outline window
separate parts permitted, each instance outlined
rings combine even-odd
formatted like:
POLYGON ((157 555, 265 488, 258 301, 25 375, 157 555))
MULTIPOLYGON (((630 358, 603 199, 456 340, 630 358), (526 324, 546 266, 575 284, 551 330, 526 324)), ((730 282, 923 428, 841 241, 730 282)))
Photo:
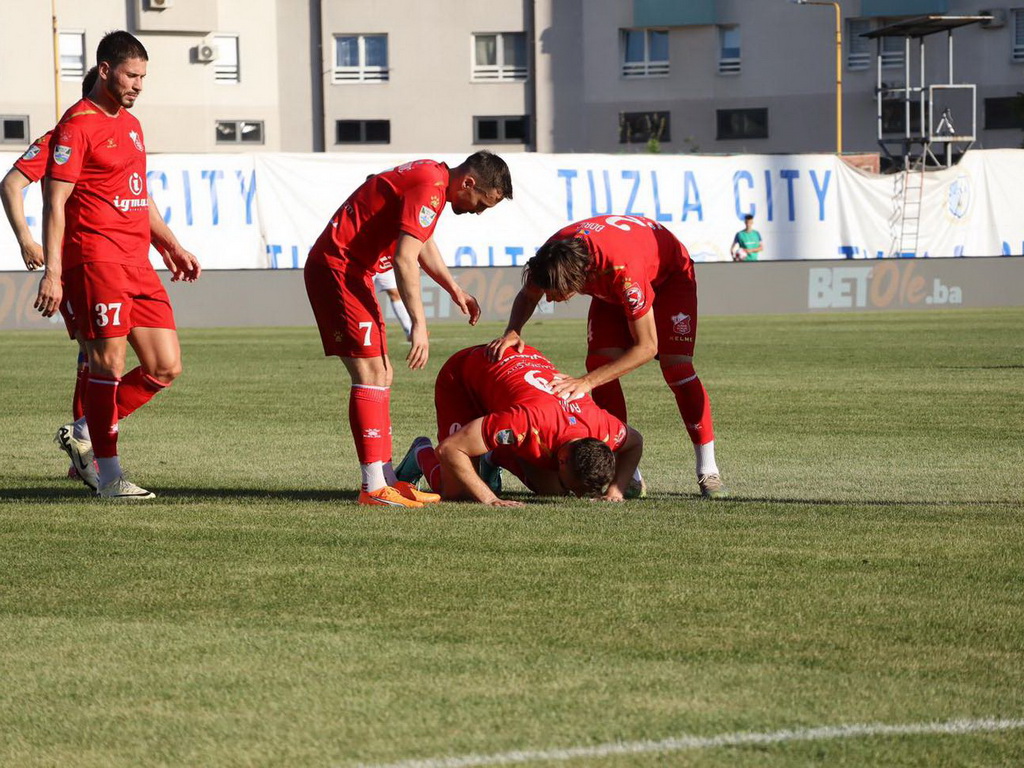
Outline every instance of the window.
POLYGON ((717 133, 716 137, 719 140, 758 139, 768 138, 768 110, 764 108, 717 110, 717 133))
POLYGON ((84 32, 78 31, 59 32, 58 40, 61 78, 66 79, 82 79, 86 73, 84 32))
POLYGON ((390 120, 337 120, 336 125, 336 144, 390 144, 390 120))
POLYGON ((1024 62, 1024 9, 1015 9, 1013 12, 1013 36, 1012 61, 1017 62, 1024 62))
POLYGON ((740 30, 738 26, 724 27, 719 27, 719 51, 718 74, 741 74, 741 57, 740 30))
POLYGON ((4 115, 0 117, 0 123, 2 123, 2 135, 0 135, 0 140, 4 143, 16 143, 20 145, 28 144, 29 138, 29 134, 28 130, 29 124, 28 116, 22 116, 4 115))
POLYGON ((871 31, 872 27, 870 19, 851 19, 847 20, 846 40, 847 48, 847 67, 851 70, 861 70, 870 68, 872 55, 872 41, 861 36, 871 31))
POLYGON ((225 120, 216 122, 216 144, 264 144, 264 126, 262 121, 225 120))
POLYGON ((664 30, 638 29, 622 30, 622 44, 623 62, 622 73, 624 77, 641 77, 664 76, 669 74, 669 61, 668 32, 664 30))
POLYGON ((472 79, 490 81, 524 81, 528 74, 527 58, 526 35, 521 32, 505 32, 507 33, 473 34, 473 60, 472 79))
POLYGON ((335 53, 332 83, 355 82, 380 82, 389 80, 388 57, 388 42, 387 35, 339 35, 334 37, 335 53))
POLYGON ((219 83, 240 83, 239 56, 239 41, 237 35, 215 35, 213 40, 217 53, 214 63, 214 71, 215 81, 219 83))
POLYGON ((529 142, 529 125, 527 116, 474 116, 473 121, 474 144, 497 144, 501 143, 510 144, 525 144, 529 142))
POLYGON ((661 142, 670 141, 670 112, 641 112, 637 113, 619 113, 619 143, 647 143, 652 141, 661 142))
POLYGON ((1024 129, 1024 95, 1018 94, 1017 96, 1011 97, 988 98, 984 100, 984 126, 986 130, 1017 129, 1024 129))
MULTIPOLYGON (((905 54, 905 38, 901 37, 883 37, 879 38, 881 46, 881 64, 883 68, 900 68, 904 66, 905 54)), ((883 26, 889 22, 884 21, 883 26)))

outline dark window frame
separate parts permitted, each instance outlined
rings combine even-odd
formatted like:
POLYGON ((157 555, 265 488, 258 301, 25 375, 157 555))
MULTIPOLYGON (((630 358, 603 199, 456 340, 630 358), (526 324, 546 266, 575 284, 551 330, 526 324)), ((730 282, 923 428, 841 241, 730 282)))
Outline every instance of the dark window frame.
POLYGON ((336 119, 335 124, 335 144, 344 146, 369 144, 386 145, 391 144, 391 121, 387 119, 336 119), (358 138, 342 138, 342 126, 355 127, 358 132, 358 138), (371 137, 371 132, 380 129, 385 129, 386 138, 371 137))
POLYGON ((215 143, 219 145, 264 145, 266 133, 265 128, 265 122, 261 120, 233 119, 219 119, 215 121, 215 143), (245 125, 259 125, 258 140, 244 139, 245 132, 242 130, 245 125), (233 125, 235 130, 234 138, 229 139, 221 138, 220 127, 229 125, 233 125))
POLYGON ((1024 130, 1024 93, 1007 97, 992 97, 984 99, 984 130, 1024 130))
POLYGON ((767 107, 760 108, 722 109, 716 110, 716 140, 722 141, 768 139, 770 136, 769 111, 767 107), (738 126, 734 124, 736 120, 741 120, 743 124, 738 126))
POLYGON ((31 135, 29 131, 30 125, 28 115, 5 114, 0 116, 0 143, 7 144, 18 144, 26 147, 31 141, 31 135), (8 128, 10 123, 12 128, 15 123, 20 123, 23 127, 21 135, 9 135, 8 128))
POLYGON ((487 115, 485 116, 473 116, 473 144, 530 144, 530 121, 528 115, 487 115), (496 134, 493 138, 481 137, 481 123, 495 121, 496 134), (517 123, 522 126, 522 137, 509 136, 508 127, 517 123))
POLYGON ((671 111, 650 110, 641 112, 619 112, 619 144, 645 144, 654 139, 661 143, 671 141, 671 111), (654 130, 654 122, 664 119, 663 127, 657 135, 654 130))

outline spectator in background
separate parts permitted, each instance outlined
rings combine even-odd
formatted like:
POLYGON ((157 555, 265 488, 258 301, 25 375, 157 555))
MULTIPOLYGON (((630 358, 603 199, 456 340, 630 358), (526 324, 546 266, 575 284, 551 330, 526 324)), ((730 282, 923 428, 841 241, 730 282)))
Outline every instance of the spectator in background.
POLYGON ((757 261, 763 250, 762 238, 758 231, 753 229, 753 215, 747 214, 744 218, 745 228, 737 232, 731 247, 732 261, 757 261))

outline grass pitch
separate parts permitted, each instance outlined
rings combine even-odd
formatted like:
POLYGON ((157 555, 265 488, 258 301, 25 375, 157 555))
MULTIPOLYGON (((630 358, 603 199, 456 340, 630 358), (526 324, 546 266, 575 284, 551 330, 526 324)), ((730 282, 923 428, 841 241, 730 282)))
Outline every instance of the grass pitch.
MULTIPOLYGON (((719 464, 736 498, 715 504, 697 499, 692 454, 670 395, 653 364, 625 380, 632 422, 644 435, 651 499, 618 505, 532 499, 524 510, 449 503, 411 512, 355 505, 358 472, 346 420, 347 388, 339 361, 322 357, 315 329, 185 330, 183 378, 123 425, 120 445, 129 476, 160 494, 155 502, 113 505, 89 498, 84 487, 62 478, 67 465, 49 440, 68 412, 75 353, 59 333, 2 333, 0 479, 0 765, 341 766, 423 760, 422 766, 497 764, 515 750, 552 750, 525 763, 601 766, 1012 765, 1024 763, 1024 730, 858 736, 621 752, 606 745, 856 724, 907 724, 1024 716, 1024 310, 1003 310, 702 319, 696 366, 713 399, 719 464), (490 763, 444 762, 465 755, 490 756, 490 763)), ((433 434, 432 376, 452 351, 496 336, 499 327, 434 326, 429 371, 397 369, 393 398, 396 460, 416 434, 433 434)), ((567 371, 583 371, 583 323, 548 321, 528 325, 528 339, 567 371)))

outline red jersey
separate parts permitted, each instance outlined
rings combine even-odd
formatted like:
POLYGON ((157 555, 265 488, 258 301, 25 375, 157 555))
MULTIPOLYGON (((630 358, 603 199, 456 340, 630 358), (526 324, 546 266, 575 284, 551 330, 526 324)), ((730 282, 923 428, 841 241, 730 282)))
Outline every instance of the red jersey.
POLYGON ((373 176, 353 192, 337 211, 312 248, 312 252, 323 253, 328 263, 351 261, 365 266, 369 273, 382 273, 392 268, 391 260, 399 234, 405 232, 423 242, 430 238, 446 201, 450 170, 447 165, 429 160, 417 160, 373 176))
POLYGON ((12 165, 33 183, 38 182, 45 174, 49 154, 48 147, 53 131, 51 130, 34 141, 20 158, 12 165))
POLYGON ((569 401, 552 394, 549 383, 558 372, 554 365, 536 349, 526 345, 520 354, 510 347, 498 363, 488 362, 485 347, 479 346, 470 351, 463 369, 467 387, 477 398, 481 409, 488 414, 483 421, 483 436, 488 449, 506 445, 517 456, 531 464, 548 469, 557 469, 556 453, 559 447, 574 439, 595 438, 604 442, 615 452, 626 440, 627 431, 624 423, 597 405, 589 395, 569 401))
POLYGON ((656 288, 672 274, 682 272, 694 279, 692 262, 686 249, 670 231, 657 222, 643 217, 614 215, 591 218, 567 226, 551 237, 549 241, 580 238, 585 241, 591 256, 591 267, 582 292, 609 303, 622 306, 629 320, 636 320, 651 310, 656 288))
POLYGON ((76 185, 65 205, 65 231, 63 245, 63 264, 65 271, 87 262, 116 262, 137 267, 149 264, 150 233, 146 171, 146 157, 141 126, 138 120, 123 108, 114 117, 108 116, 89 100, 83 98, 66 112, 51 136, 46 177, 76 185))

